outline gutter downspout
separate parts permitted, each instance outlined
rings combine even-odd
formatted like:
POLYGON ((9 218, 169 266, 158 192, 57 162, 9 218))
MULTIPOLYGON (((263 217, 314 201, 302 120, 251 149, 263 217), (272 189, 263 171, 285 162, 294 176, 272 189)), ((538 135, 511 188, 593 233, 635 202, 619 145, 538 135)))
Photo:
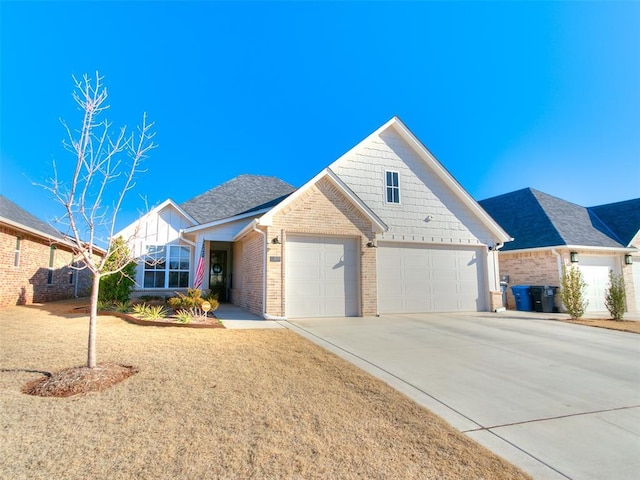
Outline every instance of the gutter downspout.
POLYGON ((262 317, 266 320, 286 320, 286 317, 271 316, 266 313, 266 297, 267 275, 267 234, 261 230, 257 228, 259 222, 258 218, 253 221, 253 230, 263 236, 264 241, 263 248, 263 261, 264 259, 263 268, 262 305, 262 317))

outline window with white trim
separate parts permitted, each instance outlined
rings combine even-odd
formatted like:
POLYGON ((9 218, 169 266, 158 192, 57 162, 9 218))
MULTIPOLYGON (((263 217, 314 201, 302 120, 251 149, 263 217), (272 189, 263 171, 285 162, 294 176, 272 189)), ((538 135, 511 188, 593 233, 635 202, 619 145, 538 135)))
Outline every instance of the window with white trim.
POLYGON ((180 246, 149 246, 145 257, 143 287, 146 288, 187 288, 189 285, 189 278, 191 251, 190 247, 180 246))
POLYGON ((400 204, 399 172, 394 171, 385 171, 385 185, 386 203, 400 204))

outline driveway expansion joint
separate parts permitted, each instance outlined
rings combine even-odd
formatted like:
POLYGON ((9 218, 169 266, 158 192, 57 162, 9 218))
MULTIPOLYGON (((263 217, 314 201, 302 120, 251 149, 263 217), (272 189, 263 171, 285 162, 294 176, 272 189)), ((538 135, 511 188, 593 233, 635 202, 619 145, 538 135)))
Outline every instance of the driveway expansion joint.
POLYGON ((483 427, 476 429, 471 429, 463 431, 462 433, 467 433, 485 431, 489 431, 500 428, 541 422, 566 418, 576 417, 589 415, 630 409, 639 408, 640 404, 639 405, 635 405, 604 409, 557 416, 548 417, 529 420, 485 427, 483 427))

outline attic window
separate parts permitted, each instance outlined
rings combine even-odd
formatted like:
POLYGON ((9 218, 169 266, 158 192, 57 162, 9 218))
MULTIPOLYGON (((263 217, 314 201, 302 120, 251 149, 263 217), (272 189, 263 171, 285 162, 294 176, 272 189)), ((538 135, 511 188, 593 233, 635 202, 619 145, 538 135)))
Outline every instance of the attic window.
POLYGON ((386 203, 399 204, 400 202, 399 175, 399 173, 395 171, 385 171, 385 177, 386 203))

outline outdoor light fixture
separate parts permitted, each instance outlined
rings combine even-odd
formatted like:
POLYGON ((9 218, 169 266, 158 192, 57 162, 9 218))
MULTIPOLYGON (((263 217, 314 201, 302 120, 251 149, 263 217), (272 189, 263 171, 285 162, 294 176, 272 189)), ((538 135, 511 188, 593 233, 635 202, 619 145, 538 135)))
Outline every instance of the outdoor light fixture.
POLYGON ((279 237, 274 237, 271 242, 273 244, 280 244, 280 242, 278 238, 279 237))
POLYGON ((571 263, 578 263, 578 253, 574 251, 573 251, 571 252, 570 253, 570 259, 571 263))
POLYGON ((367 247, 372 248, 377 248, 377 246, 374 241, 369 241, 366 245, 367 247))
POLYGON ((626 266, 627 265, 631 265, 633 262, 632 256, 630 254, 626 254, 624 258, 626 266))

